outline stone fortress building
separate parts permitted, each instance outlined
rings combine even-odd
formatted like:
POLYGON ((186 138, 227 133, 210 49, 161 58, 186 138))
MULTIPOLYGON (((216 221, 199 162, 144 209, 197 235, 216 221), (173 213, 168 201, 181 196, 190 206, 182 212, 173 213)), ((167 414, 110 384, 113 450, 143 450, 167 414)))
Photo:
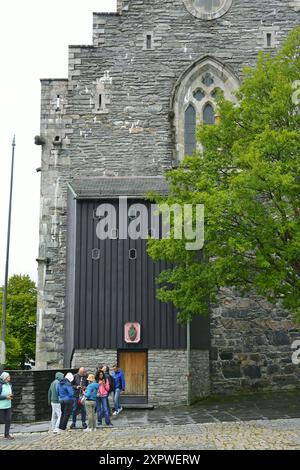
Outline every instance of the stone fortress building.
POLYGON ((93 45, 70 45, 68 79, 41 79, 41 131, 35 142, 42 146, 39 268, 37 326, 37 368, 46 369, 86 365, 92 372, 101 361, 112 364, 118 359, 126 374, 128 387, 126 400, 132 403, 164 404, 185 402, 188 394, 187 370, 191 373, 192 397, 260 389, 292 388, 298 384, 299 370, 291 361, 291 343, 299 335, 288 314, 259 300, 240 297, 232 291, 223 291, 221 307, 213 308, 209 320, 198 318, 192 324, 190 366, 188 370, 186 330, 177 324, 175 309, 155 299, 155 276, 166 267, 162 262, 154 265, 146 253, 146 241, 120 239, 117 229, 108 241, 96 238, 96 228, 99 218, 97 207, 104 202, 117 206, 118 196, 127 196, 133 203, 142 201, 149 190, 167 191, 163 175, 194 150, 196 124, 203 121, 212 125, 216 118, 216 91, 220 88, 228 99, 232 99, 241 82, 244 66, 254 66, 260 50, 275 52, 292 28, 299 23, 300 0, 117 0, 117 13, 93 13, 93 45))

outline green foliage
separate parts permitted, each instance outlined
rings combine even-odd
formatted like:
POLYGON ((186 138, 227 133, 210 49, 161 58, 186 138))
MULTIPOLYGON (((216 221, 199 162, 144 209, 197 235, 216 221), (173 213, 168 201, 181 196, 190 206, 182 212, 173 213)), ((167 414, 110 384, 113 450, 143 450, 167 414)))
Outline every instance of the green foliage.
POLYGON ((158 281, 160 287, 158 295, 161 300, 173 302, 180 310, 179 320, 184 322, 194 314, 207 314, 209 302, 216 301, 216 295, 222 286, 235 286, 243 293, 253 291, 273 302, 281 299, 285 308, 300 316, 300 136, 299 132, 300 114, 292 97, 294 92, 293 83, 300 78, 300 27, 296 27, 277 55, 260 54, 256 68, 245 70, 244 81, 237 95, 238 104, 231 103, 219 96, 220 125, 202 125, 198 130, 198 138, 204 149, 202 153, 185 159, 179 167, 169 172, 167 176, 171 191, 169 197, 163 202, 174 203, 205 204, 205 243, 202 262, 196 254, 185 251, 184 241, 173 240, 149 241, 149 253, 154 260, 163 259, 174 263, 174 269, 162 273, 158 281))
MULTIPOLYGON (((37 293, 35 283, 31 280, 29 276, 15 275, 9 279, 8 286, 7 309, 7 327, 6 348, 7 358, 6 367, 13 369, 23 368, 26 359, 34 359, 35 355, 36 323, 36 313, 37 293)), ((2 317, 3 288, 0 292, 1 314, 2 317)))

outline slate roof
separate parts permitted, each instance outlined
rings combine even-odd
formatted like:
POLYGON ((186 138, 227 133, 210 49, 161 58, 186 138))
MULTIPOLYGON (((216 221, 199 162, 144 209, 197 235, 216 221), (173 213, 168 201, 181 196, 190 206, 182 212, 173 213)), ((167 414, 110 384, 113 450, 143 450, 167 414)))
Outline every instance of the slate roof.
POLYGON ((96 178, 87 178, 75 179, 68 184, 76 199, 86 199, 113 198, 121 196, 134 197, 143 197, 147 196, 149 192, 156 192, 163 195, 168 193, 168 187, 164 177, 98 177, 96 178))

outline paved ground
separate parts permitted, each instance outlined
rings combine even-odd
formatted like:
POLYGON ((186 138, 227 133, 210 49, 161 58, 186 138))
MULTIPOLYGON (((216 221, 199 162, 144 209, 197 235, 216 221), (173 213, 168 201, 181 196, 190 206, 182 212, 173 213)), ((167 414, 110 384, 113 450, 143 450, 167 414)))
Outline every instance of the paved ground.
POLYGON ((4 439, 0 439, 0 450, 111 450, 115 449, 122 450, 135 450, 139 449, 146 450, 198 450, 249 449, 300 450, 300 419, 289 420, 261 421, 242 422, 176 425, 160 425, 138 426, 132 425, 125 427, 120 427, 97 429, 96 433, 84 433, 80 430, 67 432, 63 434, 54 435, 50 433, 35 433, 17 434, 15 441, 6 442, 4 439))
POLYGON ((81 429, 74 431, 69 431, 62 435, 54 435, 48 432, 50 423, 38 423, 34 425, 14 425, 12 430, 15 434, 16 440, 11 442, 0 439, 0 450, 9 449, 42 449, 95 449, 99 450, 122 449, 178 449, 300 449, 300 392, 288 392, 283 394, 261 395, 236 399, 231 398, 221 403, 210 401, 190 408, 184 407, 140 411, 126 410, 114 422, 114 428, 110 429, 104 427, 93 433, 83 433, 81 429))

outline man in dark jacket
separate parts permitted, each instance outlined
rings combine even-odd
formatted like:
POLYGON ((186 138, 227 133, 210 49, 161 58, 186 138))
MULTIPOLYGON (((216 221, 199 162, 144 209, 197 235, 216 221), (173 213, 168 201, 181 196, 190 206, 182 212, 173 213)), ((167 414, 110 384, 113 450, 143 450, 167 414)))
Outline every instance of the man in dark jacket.
POLYGON ((48 405, 52 407, 52 414, 51 423, 52 431, 56 434, 59 430, 59 426, 61 417, 61 406, 59 400, 59 398, 57 392, 57 386, 60 381, 64 378, 64 374, 60 372, 59 372, 55 374, 55 379, 51 384, 48 391, 48 405))
POLYGON ((57 384, 56 389, 60 404, 61 404, 61 410, 62 414, 59 426, 59 432, 66 431, 67 426, 70 416, 72 412, 74 400, 74 390, 72 386, 72 381, 73 383, 74 378, 73 374, 69 372, 66 375, 64 379, 63 379, 57 384))
POLYGON ((88 385, 87 375, 85 368, 81 367, 75 375, 74 379, 72 384, 74 389, 75 394, 75 398, 73 406, 72 415, 72 422, 71 429, 76 429, 76 421, 78 412, 80 411, 83 430, 87 428, 86 419, 86 409, 84 404, 81 404, 81 399, 88 385))

